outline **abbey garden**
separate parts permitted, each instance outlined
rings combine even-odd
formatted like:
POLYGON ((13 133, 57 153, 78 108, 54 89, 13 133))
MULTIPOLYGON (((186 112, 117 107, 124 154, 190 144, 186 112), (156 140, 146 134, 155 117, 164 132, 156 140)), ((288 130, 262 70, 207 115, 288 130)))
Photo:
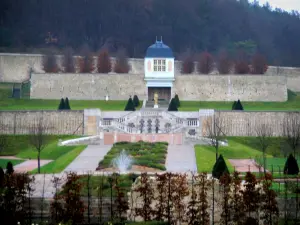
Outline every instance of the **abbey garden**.
MULTIPOLYGON (((0 53, 1 96, 0 103, 1 110, 0 115, 1 134, 0 139, 0 166, 5 167, 8 161, 12 164, 16 173, 28 172, 35 175, 33 196, 35 206, 39 205, 39 199, 43 192, 43 198, 52 198, 59 188, 66 190, 73 187, 66 180, 72 182, 78 180, 89 187, 77 194, 96 198, 99 183, 104 182, 104 202, 101 210, 88 200, 74 202, 81 207, 83 203, 91 204, 88 208, 88 215, 73 219, 65 210, 62 218, 54 221, 66 221, 66 218, 80 222, 84 220, 107 221, 127 219, 141 221, 156 218, 163 221, 187 221, 194 218, 180 212, 192 213, 186 206, 191 203, 186 200, 195 197, 190 189, 191 180, 202 182, 205 187, 224 187, 225 183, 210 183, 216 181, 210 177, 220 179, 225 172, 238 172, 242 178, 251 183, 251 174, 257 175, 262 183, 273 180, 267 174, 272 174, 274 179, 273 187, 262 187, 261 200, 267 191, 272 191, 278 195, 275 211, 267 211, 272 219, 284 218, 286 212, 292 212, 291 218, 298 218, 298 191, 283 182, 284 178, 298 186, 295 176, 300 172, 297 163, 300 133, 300 117, 299 113, 300 101, 300 68, 268 66, 261 62, 256 65, 246 65, 247 69, 237 74, 237 65, 223 73, 219 70, 220 62, 214 62, 208 53, 203 53, 197 63, 186 58, 182 61, 176 61, 172 50, 161 40, 157 41, 146 50, 144 59, 132 58, 128 59, 122 54, 111 58, 106 50, 100 52, 98 56, 48 55, 0 53), (112 183, 103 179, 114 172, 128 173, 115 180, 115 187, 121 182, 126 191, 132 190, 130 196, 141 196, 147 192, 151 198, 165 192, 168 182, 174 182, 172 192, 183 194, 179 199, 168 199, 174 204, 161 210, 171 210, 173 214, 159 217, 159 213, 137 203, 139 201, 146 205, 146 199, 135 200, 126 198, 127 203, 122 202, 122 196, 119 189, 114 190, 114 203, 108 199, 109 188, 113 189, 112 183), (53 180, 49 174, 55 174, 63 182, 59 185, 52 185, 53 180), (283 205, 283 190, 290 196, 283 205), (134 174, 141 174, 139 182, 135 182, 134 174), (118 212, 108 211, 109 207, 117 207, 118 212), (164 171, 178 174, 171 178, 164 171), (155 183, 144 173, 156 177, 155 183), (141 189, 147 187, 157 187, 152 190, 141 189), (43 178, 39 173, 46 174, 43 178), (181 182, 182 186, 175 186, 181 182)), ((216 204, 212 213, 207 206, 200 220, 221 224, 224 219, 230 221, 224 214, 221 206, 216 204)), ((223 192, 212 196, 212 191, 199 192, 210 202, 223 202, 223 192)), ((54 207, 48 205, 43 211, 34 210, 34 215, 41 215, 40 219, 54 217, 48 213, 54 207)), ((255 214, 258 209, 248 209, 251 216, 261 223, 265 220, 255 214)), ((7 167, 7 171, 11 171, 11 167, 7 167)))

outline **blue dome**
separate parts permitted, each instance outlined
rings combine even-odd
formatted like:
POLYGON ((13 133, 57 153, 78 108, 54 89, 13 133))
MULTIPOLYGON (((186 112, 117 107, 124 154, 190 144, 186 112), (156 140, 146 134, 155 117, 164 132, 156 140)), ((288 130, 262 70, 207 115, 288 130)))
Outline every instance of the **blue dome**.
POLYGON ((173 53, 171 49, 171 48, 166 45, 161 41, 156 41, 155 44, 152 45, 147 49, 145 58, 174 58, 173 53))

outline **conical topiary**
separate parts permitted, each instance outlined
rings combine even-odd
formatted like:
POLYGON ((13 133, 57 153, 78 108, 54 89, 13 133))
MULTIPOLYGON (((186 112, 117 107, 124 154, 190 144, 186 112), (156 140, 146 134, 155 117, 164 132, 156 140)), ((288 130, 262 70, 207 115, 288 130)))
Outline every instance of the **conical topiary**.
POLYGON ((172 99, 169 105, 168 110, 169 111, 178 111, 178 108, 177 107, 175 98, 172 98, 172 99))
POLYGON ((235 109, 237 102, 238 101, 234 101, 233 105, 232 106, 232 110, 236 110, 235 109))
POLYGON ((10 161, 7 163, 6 170, 7 175, 8 174, 12 174, 14 171, 13 165, 10 161))
POLYGON ((235 110, 244 110, 244 109, 240 101, 241 100, 238 100, 235 106, 235 110))
POLYGON ((175 98, 175 100, 177 108, 181 107, 180 106, 180 101, 177 93, 174 98, 175 98))
POLYGON ((140 105, 139 99, 137 95, 134 95, 133 100, 134 106, 137 107, 140 105))
POLYGON ((66 97, 64 104, 64 109, 69 110, 71 110, 69 103, 68 97, 67 99, 66 97))
POLYGON ((221 176, 225 173, 229 173, 229 171, 225 161, 222 155, 220 155, 215 164, 213 168, 212 174, 214 178, 220 179, 221 176))
POLYGON ((62 97, 59 105, 58 110, 64 110, 65 108, 65 102, 63 98, 62 97))
POLYGON ((297 175, 299 172, 299 168, 297 162, 297 161, 292 154, 290 154, 286 161, 284 168, 284 174, 291 175, 297 175))
POLYGON ((125 111, 135 111, 135 108, 132 98, 130 97, 125 108, 125 111))

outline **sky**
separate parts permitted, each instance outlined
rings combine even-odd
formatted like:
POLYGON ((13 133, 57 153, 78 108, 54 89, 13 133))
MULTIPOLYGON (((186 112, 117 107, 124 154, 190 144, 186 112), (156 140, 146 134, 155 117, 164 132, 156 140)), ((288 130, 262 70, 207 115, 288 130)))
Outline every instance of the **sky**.
POLYGON ((271 5, 273 9, 277 7, 277 8, 281 8, 286 11, 289 11, 296 10, 300 12, 300 0, 258 0, 262 6, 264 4, 267 2, 271 5))

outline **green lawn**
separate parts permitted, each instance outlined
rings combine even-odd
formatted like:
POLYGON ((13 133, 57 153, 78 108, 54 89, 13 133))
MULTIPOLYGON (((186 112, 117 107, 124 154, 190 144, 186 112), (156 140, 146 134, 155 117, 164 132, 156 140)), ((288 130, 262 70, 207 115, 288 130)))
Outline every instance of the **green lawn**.
MULTIPOLYGON (((41 172, 46 173, 59 173, 75 159, 82 151, 87 146, 81 145, 83 146, 58 146, 59 139, 66 140, 75 138, 79 136, 71 135, 50 135, 49 138, 49 144, 42 150, 41 155, 41 159, 55 160, 54 161, 42 167, 41 168, 41 172)), ((5 135, 7 144, 4 151, 0 152, 0 155, 7 156, 15 156, 19 158, 28 159, 37 159, 37 151, 30 145, 29 141, 30 139, 28 135, 5 135)), ((34 174, 37 171, 32 171, 34 174)))
POLYGON ((23 160, 18 160, 4 159, 0 159, 0 168, 1 166, 4 170, 5 169, 8 162, 11 162, 14 166, 23 162, 25 161, 23 160))
MULTIPOLYGON (((230 163, 229 163, 228 159, 248 159, 252 158, 253 159, 259 156, 261 156, 261 152, 257 149, 250 145, 244 141, 249 138, 244 137, 238 138, 240 137, 227 137, 229 146, 221 146, 219 149, 219 154, 222 154, 231 173, 234 169, 230 163)), ((215 162, 215 149, 211 146, 195 145, 195 151, 197 164, 198 172, 206 172, 211 173, 213 166, 215 162)), ((268 154, 268 158, 273 156, 268 154)), ((248 140, 249 142, 252 140, 248 140)))

